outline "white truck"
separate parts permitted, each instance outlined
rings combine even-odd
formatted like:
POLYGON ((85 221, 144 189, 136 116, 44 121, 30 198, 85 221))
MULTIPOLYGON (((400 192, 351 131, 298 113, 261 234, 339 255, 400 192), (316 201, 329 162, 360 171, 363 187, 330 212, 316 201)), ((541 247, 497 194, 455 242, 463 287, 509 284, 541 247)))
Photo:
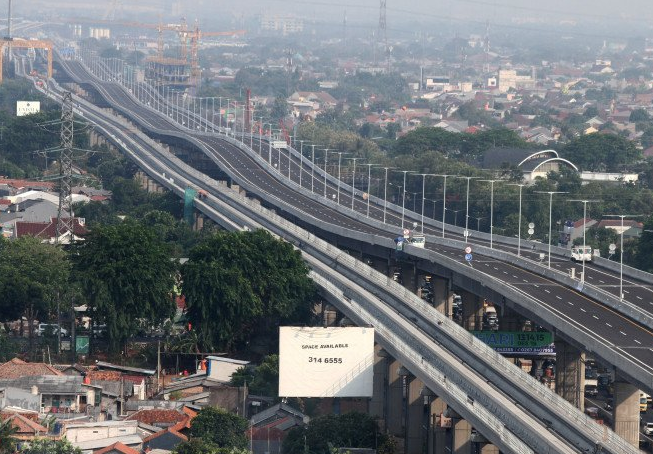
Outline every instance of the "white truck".
POLYGON ((574 246, 571 250, 571 261, 581 261, 592 262, 592 248, 589 246, 574 246))

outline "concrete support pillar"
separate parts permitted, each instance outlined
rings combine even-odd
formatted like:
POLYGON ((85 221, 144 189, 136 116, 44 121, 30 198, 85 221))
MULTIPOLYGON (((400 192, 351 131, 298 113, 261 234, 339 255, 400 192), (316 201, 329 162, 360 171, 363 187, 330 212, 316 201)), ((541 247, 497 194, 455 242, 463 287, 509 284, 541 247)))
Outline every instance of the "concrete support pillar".
POLYGON ((418 287, 417 282, 417 271, 415 266, 407 263, 402 264, 402 274, 403 284, 406 288, 412 292, 416 292, 418 287))
POLYGON ((482 330, 483 300, 479 296, 465 291, 461 291, 460 294, 462 298, 463 306, 463 326, 468 330, 482 330))
POLYGON ((498 447, 488 443, 489 444, 484 444, 482 445, 480 450, 478 451, 482 454, 499 454, 500 452, 498 448, 498 447))
POLYGON ((422 454, 424 445, 424 413, 425 409, 424 404, 424 397, 422 394, 423 384, 419 379, 413 378, 408 382, 407 403, 406 428, 406 433, 405 454, 422 454))
POLYGON ((403 378, 396 373, 402 366, 400 362, 395 359, 388 359, 388 383, 387 412, 386 416, 387 422, 387 429, 390 434, 403 438, 402 418, 403 408, 403 378))
POLYGON ((325 303, 322 307, 322 314, 323 326, 326 327, 337 326, 337 313, 336 309, 332 306, 325 303))
POLYGON ((472 427, 470 423, 463 419, 455 419, 453 423, 452 432, 453 439, 452 440, 452 454, 471 454, 471 431, 472 427))
POLYGON ((448 316, 451 316, 451 301, 452 297, 448 289, 448 283, 446 279, 438 278, 434 276, 432 277, 433 287, 433 304, 436 309, 440 312, 448 316))
POLYGON ((520 315, 510 308, 502 305, 501 310, 501 314, 499 317, 499 326, 502 331, 521 331, 522 325, 522 317, 520 315))
POLYGON ((442 427, 438 424, 439 418, 445 411, 447 407, 446 403, 440 398, 436 396, 431 399, 430 410, 430 429, 427 454, 437 454, 444 453, 445 449, 448 445, 447 440, 447 429, 442 427))
POLYGON ((376 343, 373 370, 373 395, 370 401, 369 408, 370 415, 378 418, 379 427, 382 431, 386 431, 386 420, 388 389, 388 362, 391 361, 387 352, 376 343))
POLYGON ((616 373, 616 379, 614 383, 614 428, 615 433, 638 449, 639 446, 639 430, 640 414, 639 405, 640 391, 634 386, 626 382, 616 373))
POLYGON ((584 394, 585 372, 585 354, 561 339, 555 339, 556 363, 556 373, 555 380, 557 393, 582 411, 584 410, 584 394))

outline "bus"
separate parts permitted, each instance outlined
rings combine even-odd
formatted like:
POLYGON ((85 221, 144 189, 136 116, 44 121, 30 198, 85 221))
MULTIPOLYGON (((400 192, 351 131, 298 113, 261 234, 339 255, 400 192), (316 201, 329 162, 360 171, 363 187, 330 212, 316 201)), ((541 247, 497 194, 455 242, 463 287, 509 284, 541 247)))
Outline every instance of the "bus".
POLYGON ((592 262, 592 248, 589 246, 574 246, 571 250, 571 261, 585 261, 592 262))
POLYGON ((418 236, 412 236, 410 239, 410 244, 415 247, 422 248, 426 247, 425 246, 425 236, 421 235, 416 235, 418 236))

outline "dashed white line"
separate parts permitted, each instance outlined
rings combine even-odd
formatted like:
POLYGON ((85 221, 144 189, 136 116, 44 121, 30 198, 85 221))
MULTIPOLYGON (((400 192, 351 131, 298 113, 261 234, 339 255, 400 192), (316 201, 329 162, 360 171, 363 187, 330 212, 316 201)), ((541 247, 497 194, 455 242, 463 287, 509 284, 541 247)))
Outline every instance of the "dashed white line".
POLYGON ((606 324, 605 322, 606 326, 610 327, 611 329, 612 325, 606 322, 606 324))
POLYGON ((574 303, 573 303, 569 301, 567 303, 572 306, 574 306, 574 303))
POLYGON ((634 342, 635 342, 640 345, 641 345, 641 342, 635 339, 634 342))
POLYGON ((621 334, 625 336, 628 335, 622 331, 620 331, 621 334))
POLYGON ((584 308, 580 308, 581 311, 585 313, 587 312, 584 308))
POLYGON ((597 320, 600 318, 595 315, 593 315, 593 318, 597 320))
POLYGON ((545 290, 546 293, 551 293, 550 290, 546 289, 545 290))

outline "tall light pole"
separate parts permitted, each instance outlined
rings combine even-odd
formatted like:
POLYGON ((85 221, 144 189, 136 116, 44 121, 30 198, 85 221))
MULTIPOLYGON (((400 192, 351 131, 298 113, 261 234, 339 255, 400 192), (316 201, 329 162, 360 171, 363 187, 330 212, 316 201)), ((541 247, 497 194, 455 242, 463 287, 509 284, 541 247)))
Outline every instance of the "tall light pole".
POLYGON ((368 217, 369 219, 370 213, 370 200, 371 196, 370 192, 371 188, 371 168, 376 165, 371 163, 367 163, 363 165, 369 166, 368 167, 368 171, 367 188, 367 200, 366 217, 368 217))
POLYGON ((494 187, 494 183, 502 181, 503 180, 493 179, 489 179, 487 180, 480 180, 478 181, 489 182, 491 186, 491 195, 490 218, 490 249, 493 249, 493 201, 494 187))
POLYGON ((455 210, 448 208, 445 209, 451 212, 454 212, 455 216, 454 222, 454 226, 458 227, 457 226, 457 216, 459 212, 464 211, 461 209, 455 210))
POLYGON ((394 167, 383 167, 384 171, 384 200, 383 221, 384 225, 386 223, 387 201, 387 197, 388 175, 388 170, 390 169, 394 169, 394 167))
POLYGON ((468 227, 469 215, 469 199, 470 185, 470 181, 473 179, 477 179, 480 177, 466 176, 460 176, 456 178, 460 178, 465 179, 467 180, 466 199, 466 207, 465 224, 465 228, 464 235, 466 244, 468 239, 469 233, 468 227))
POLYGON ((311 191, 313 194, 314 190, 314 182, 315 178, 314 174, 315 164, 315 144, 311 144, 312 151, 311 158, 312 165, 311 168, 311 191))
POLYGON ((401 226, 402 230, 404 229, 405 209, 405 205, 406 183, 406 177, 407 173, 412 173, 412 171, 404 170, 396 170, 396 172, 404 173, 403 174, 403 180, 402 207, 402 211, 401 226))
POLYGON ((522 190, 525 185, 525 184, 520 183, 518 184, 509 184, 512 186, 518 186, 519 188, 519 206, 518 229, 518 246, 517 255, 520 256, 521 248, 521 234, 522 212, 522 190))
POLYGON ((552 199, 554 194, 564 194, 567 192, 553 191, 535 191, 538 193, 549 194, 549 227, 548 250, 548 268, 551 268, 551 247, 552 225, 552 199))
POLYGON ((306 140, 299 140, 300 144, 300 161, 299 178, 299 182, 300 188, 302 187, 302 183, 303 165, 303 142, 306 140))
POLYGON ((338 153, 338 175, 337 180, 338 178, 337 189, 337 200, 338 206, 340 203, 340 199, 341 179, 341 163, 342 155, 347 153, 340 151, 338 153))
POLYGON ((442 238, 446 237, 445 236, 445 226, 446 204, 446 188, 447 178, 450 176, 454 176, 456 175, 448 174, 443 174, 439 175, 435 175, 443 177, 443 200, 442 221, 442 238))
POLYGON ((598 200, 577 200, 573 199, 569 201, 579 202, 583 202, 583 250, 581 255, 582 259, 582 268, 580 282, 584 284, 585 270, 585 266, 586 258, 585 260, 586 246, 586 233, 587 227, 586 229, 587 215, 587 203, 591 203, 598 202, 598 200))
POLYGON ((356 162, 363 158, 357 157, 353 157, 355 158, 347 158, 353 161, 352 179, 352 183, 351 208, 353 211, 355 208, 355 182, 356 166, 356 162))
POLYGON ((421 174, 417 174, 415 175, 422 176, 422 195, 421 216, 421 230, 422 236, 424 233, 424 222, 425 198, 425 186, 426 176, 436 176, 436 174, 423 173, 421 174))
POLYGON ((324 174, 325 172, 324 179, 324 193, 323 195, 326 199, 327 195, 327 174, 328 176, 327 168, 328 156, 329 148, 325 148, 327 149, 324 149, 325 153, 324 163, 325 161, 324 170, 324 174))
POLYGON ((470 216, 472 218, 477 220, 477 231, 480 231, 480 220, 485 219, 484 217, 480 217, 470 216))
POLYGON ((624 217, 638 217, 642 215, 603 215, 609 217, 617 217, 621 219, 620 245, 620 288, 619 295, 620 301, 623 301, 624 296, 623 291, 623 252, 624 254, 623 245, 624 223, 624 217))
POLYGON ((269 127, 270 127, 269 132, 270 132, 268 142, 269 143, 268 150, 268 161, 270 166, 272 166, 272 124, 270 123, 268 123, 269 127))

